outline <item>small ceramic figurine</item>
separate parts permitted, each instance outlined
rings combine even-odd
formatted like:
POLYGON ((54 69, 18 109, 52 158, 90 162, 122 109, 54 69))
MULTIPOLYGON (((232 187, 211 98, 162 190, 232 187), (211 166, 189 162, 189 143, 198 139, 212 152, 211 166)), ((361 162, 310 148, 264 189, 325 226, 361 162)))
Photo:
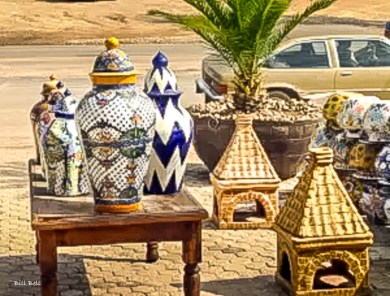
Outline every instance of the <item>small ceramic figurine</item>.
POLYGON ((93 85, 92 89, 81 101, 76 112, 76 119, 82 136, 84 149, 86 153, 89 176, 93 187, 95 202, 95 210, 99 212, 127 212, 139 209, 144 187, 144 181, 150 161, 150 156, 155 129, 155 106, 151 99, 135 86, 137 74, 127 54, 119 48, 119 41, 113 37, 106 40, 106 50, 100 53, 95 60, 93 71, 90 75, 93 85))
MULTIPOLYGON (((83 161, 83 154, 79 136, 74 119, 74 112, 77 106, 77 102, 68 89, 64 91, 58 89, 52 91, 48 101, 49 105, 48 111, 43 113, 40 118, 41 135, 41 141, 44 153, 45 161, 47 168, 48 193, 59 196, 76 196, 89 193, 89 185, 83 161)), ((56 87, 61 87, 64 85, 59 82, 56 87)))
POLYGON ((145 93, 156 103, 156 127, 150 165, 145 181, 145 192, 152 194, 171 194, 180 191, 183 181, 184 174, 186 169, 186 159, 193 140, 193 121, 189 113, 180 105, 180 98, 182 91, 178 90, 176 77, 174 73, 168 66, 168 59, 162 52, 158 52, 153 61, 153 67, 147 74, 145 78, 145 93))
POLYGON ((380 103, 375 103, 370 106, 367 111, 364 117, 363 128, 365 134, 369 142, 390 142, 390 125, 389 127, 390 119, 390 102, 378 102, 380 103))
POLYGON ((380 99, 376 97, 372 96, 365 96, 363 97, 352 97, 345 101, 343 105, 342 111, 338 115, 338 122, 340 127, 346 130, 346 137, 349 138, 359 139, 362 132, 364 115, 373 103, 379 103, 380 99))
POLYGON ((30 113, 30 118, 33 130, 34 141, 35 145, 36 153, 36 158, 37 164, 42 165, 43 172, 45 169, 45 164, 41 161, 44 159, 43 154, 42 147, 39 139, 40 139, 41 135, 39 133, 39 119, 42 113, 48 110, 48 99, 50 95, 51 91, 56 89, 56 85, 58 82, 57 78, 53 75, 49 76, 49 81, 44 83, 42 89, 41 93, 42 99, 34 105, 30 113))

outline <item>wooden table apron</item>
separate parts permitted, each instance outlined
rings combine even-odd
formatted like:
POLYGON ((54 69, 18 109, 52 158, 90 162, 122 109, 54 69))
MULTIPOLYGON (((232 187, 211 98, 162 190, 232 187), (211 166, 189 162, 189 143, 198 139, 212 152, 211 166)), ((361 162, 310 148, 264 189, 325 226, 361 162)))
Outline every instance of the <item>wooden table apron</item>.
MULTIPOLYGON (((92 204, 90 199, 88 203, 80 202, 81 206, 80 213, 76 214, 72 212, 72 201, 76 208, 80 204, 71 197, 64 199, 57 206, 58 200, 54 197, 36 197, 35 192, 37 188, 34 183, 36 178, 35 170, 36 166, 35 161, 29 160, 29 166, 32 228, 36 231, 37 243, 37 258, 41 271, 41 294, 45 296, 57 296, 57 247, 88 245, 102 245, 106 244, 147 242, 146 262, 153 262, 158 261, 158 241, 182 241, 182 259, 185 264, 184 273, 184 296, 200 296, 200 270, 198 265, 201 261, 201 240, 202 220, 208 217, 207 213, 195 199, 185 190, 176 195, 166 196, 147 196, 148 203, 144 205, 145 211, 140 213, 126 214, 101 214, 91 213, 92 204), (162 213, 158 212, 158 205, 148 213, 147 209, 152 206, 154 200, 161 203, 162 213), (175 201, 175 205, 170 208, 170 200, 175 201), (160 201, 164 198, 170 199, 165 203, 160 201), (69 213, 60 213, 67 208, 69 213), (54 210, 49 207, 53 202, 54 210)), ((85 197, 80 199, 85 202, 85 197)))

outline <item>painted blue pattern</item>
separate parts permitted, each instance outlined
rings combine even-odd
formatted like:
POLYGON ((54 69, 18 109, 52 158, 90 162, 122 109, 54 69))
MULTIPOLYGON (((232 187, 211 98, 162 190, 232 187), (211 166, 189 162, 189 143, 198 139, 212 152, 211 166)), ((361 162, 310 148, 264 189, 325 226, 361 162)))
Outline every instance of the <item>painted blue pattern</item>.
POLYGON ((176 77, 172 70, 168 68, 168 59, 163 53, 158 52, 153 60, 153 67, 147 74, 145 78, 145 86, 144 90, 154 102, 157 111, 156 124, 156 128, 151 156, 151 161, 145 181, 145 192, 152 194, 171 194, 180 191, 183 183, 183 179, 186 167, 186 161, 193 139, 193 121, 188 112, 180 105, 180 97, 182 93, 177 87, 177 82, 176 77))

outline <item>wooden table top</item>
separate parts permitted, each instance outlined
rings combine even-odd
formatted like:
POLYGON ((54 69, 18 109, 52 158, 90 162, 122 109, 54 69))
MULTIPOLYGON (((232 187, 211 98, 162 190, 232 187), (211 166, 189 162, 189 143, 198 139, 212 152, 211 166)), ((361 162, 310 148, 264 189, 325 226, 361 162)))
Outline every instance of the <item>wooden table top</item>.
POLYGON ((137 224, 190 221, 202 220, 208 218, 208 213, 190 193, 185 189, 176 194, 168 195, 144 195, 141 202, 142 207, 139 211, 126 214, 116 214, 106 213, 102 214, 94 212, 94 201, 92 196, 59 197, 48 195, 46 189, 46 183, 40 176, 40 168, 31 161, 29 163, 30 187, 31 209, 31 221, 33 230, 43 230, 66 229, 92 227, 137 224))

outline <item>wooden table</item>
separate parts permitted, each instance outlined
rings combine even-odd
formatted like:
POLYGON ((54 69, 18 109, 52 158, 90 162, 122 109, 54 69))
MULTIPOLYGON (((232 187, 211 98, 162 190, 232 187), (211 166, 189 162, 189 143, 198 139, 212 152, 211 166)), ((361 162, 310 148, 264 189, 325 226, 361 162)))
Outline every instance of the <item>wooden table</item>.
POLYGON ((200 296, 200 279, 198 263, 201 262, 201 240, 202 220, 208 217, 206 210, 185 190, 177 194, 161 196, 147 195, 142 199, 143 209, 138 212, 126 214, 99 214, 94 211, 94 205, 92 196, 75 197, 55 197, 47 195, 44 181, 39 178, 39 168, 33 160, 29 160, 29 165, 32 227, 36 234, 37 263, 39 263, 41 272, 41 295, 48 296, 57 296, 57 247, 62 246, 98 245, 108 244, 143 242, 147 243, 146 262, 154 262, 159 259, 158 248, 158 242, 165 241, 182 241, 182 259, 185 263, 184 274, 184 295, 200 296))

